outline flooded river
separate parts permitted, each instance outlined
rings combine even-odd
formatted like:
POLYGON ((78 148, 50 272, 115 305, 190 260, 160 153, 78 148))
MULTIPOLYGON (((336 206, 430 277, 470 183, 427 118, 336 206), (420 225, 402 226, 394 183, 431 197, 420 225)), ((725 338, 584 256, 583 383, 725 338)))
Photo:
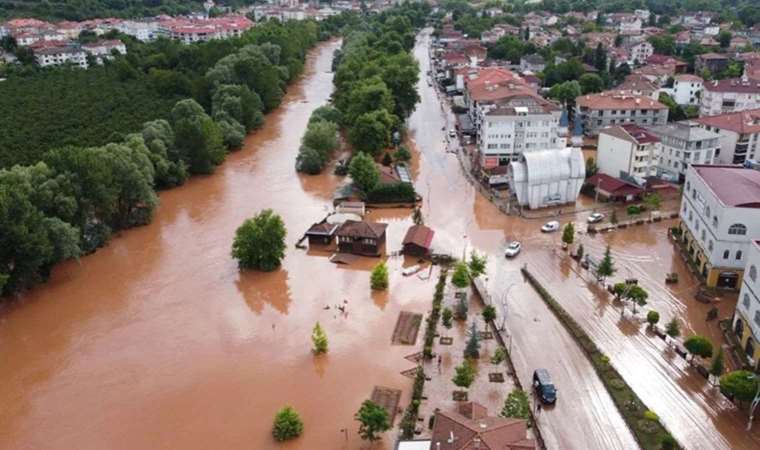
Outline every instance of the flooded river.
MULTIPOLYGON (((436 278, 401 277, 402 258, 389 258, 391 277, 388 293, 370 294, 368 261, 349 267, 332 265, 324 254, 296 249, 294 244, 309 225, 322 218, 331 206, 331 194, 342 179, 329 174, 312 177, 297 175, 292 167, 310 112, 327 101, 332 88, 331 57, 339 42, 325 43, 311 53, 304 77, 290 88, 283 105, 211 176, 193 178, 187 185, 161 194, 161 205, 152 224, 123 233, 98 253, 55 268, 51 281, 27 293, 19 303, 0 314, 0 448, 45 450, 196 449, 361 449, 353 414, 376 385, 403 389, 402 406, 407 405, 411 381, 399 373, 414 366, 403 357, 418 349, 390 344, 393 326, 400 311, 427 312, 436 278), (272 208, 283 217, 288 229, 288 250, 281 269, 272 273, 240 272, 229 253, 235 228, 262 208, 272 208), (282 446, 271 439, 272 417, 284 404, 297 408, 305 423, 303 438, 282 446), (310 333, 318 319, 329 337, 330 353, 316 359, 311 353, 310 333), (348 314, 340 314, 335 306, 346 302, 348 314)), ((416 187, 423 197, 425 222, 436 231, 434 246, 458 255, 473 248, 489 256, 489 286, 497 299, 503 297, 512 282, 519 281, 519 265, 527 261, 553 289, 566 289, 593 336, 604 339, 613 361, 630 383, 662 359, 659 350, 619 332, 610 318, 615 313, 591 298, 588 288, 554 250, 560 236, 538 234, 539 222, 504 217, 465 181, 455 155, 445 152, 442 128, 449 127, 434 90, 420 80, 422 102, 410 120, 410 136, 416 149, 413 165, 416 187), (524 254, 514 262, 500 256, 508 239, 521 238, 524 254)), ((526 379, 535 366, 548 366, 560 381, 560 405, 540 418, 551 448, 632 448, 632 438, 588 364, 560 326, 524 284, 509 291, 508 326, 513 329, 518 375, 526 379)), ((686 427, 676 433, 679 438, 737 433, 738 416, 732 415, 728 427, 720 425, 723 406, 703 414, 699 403, 685 399, 685 383, 677 378, 664 389, 675 394, 656 402, 656 392, 665 370, 640 378, 654 384, 641 394, 671 427, 686 427), (673 409, 666 401, 681 402, 673 409)), ((389 223, 387 249, 397 250, 410 221, 410 210, 373 211, 368 218, 389 223)), ((749 448, 753 441, 738 437, 709 439, 709 446, 689 445, 694 448, 749 448)), ((661 241, 631 234, 638 251, 649 252, 661 241)), ((427 48, 425 37, 414 50, 425 73, 427 48)), ((392 449, 391 434, 373 448, 392 449)), ((643 380, 633 388, 646 390, 643 380)))

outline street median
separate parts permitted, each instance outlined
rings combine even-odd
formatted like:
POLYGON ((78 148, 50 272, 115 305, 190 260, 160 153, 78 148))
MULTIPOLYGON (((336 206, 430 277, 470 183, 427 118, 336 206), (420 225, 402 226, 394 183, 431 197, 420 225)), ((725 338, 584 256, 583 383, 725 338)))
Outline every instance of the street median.
POLYGON ((529 271, 525 265, 521 270, 525 277, 554 314, 574 338, 591 362, 595 370, 640 446, 647 450, 672 449, 680 447, 659 420, 656 414, 650 410, 646 406, 610 363, 608 357, 603 354, 591 338, 557 301, 529 271))

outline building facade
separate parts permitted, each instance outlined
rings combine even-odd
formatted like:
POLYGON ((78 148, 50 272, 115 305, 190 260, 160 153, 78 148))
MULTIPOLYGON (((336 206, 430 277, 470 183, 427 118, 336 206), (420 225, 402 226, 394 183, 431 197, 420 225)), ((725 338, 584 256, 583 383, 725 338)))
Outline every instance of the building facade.
POLYGON ((760 371, 760 281, 757 276, 760 269, 760 241, 754 240, 749 246, 745 271, 737 304, 733 319, 733 331, 745 354, 756 371, 760 371))
POLYGON ((697 76, 688 74, 679 74, 674 78, 673 89, 673 98, 676 103, 680 105, 699 105, 701 99, 703 87, 703 79, 697 76))
POLYGON ((685 246, 689 258, 703 277, 708 287, 739 289, 750 248, 751 242, 760 238, 760 171, 729 165, 691 165, 687 171, 680 213, 681 238, 685 246))
POLYGON ((704 117, 695 120, 706 129, 719 134, 721 138, 719 153, 716 158, 716 163, 727 164, 743 164, 748 160, 755 160, 760 159, 760 109, 755 109, 738 112, 704 117))
POLYGON ((661 148, 658 174, 663 177, 680 183, 684 181, 688 167, 693 164, 713 164, 720 147, 720 135, 702 128, 699 123, 692 121, 684 121, 650 128, 648 129, 661 140, 661 148))
POLYGON ((627 124, 603 129, 599 134, 597 150, 597 165, 600 172, 615 178, 631 178, 643 186, 645 178, 657 175, 661 146, 660 139, 649 131, 633 124, 627 124))
POLYGON ((700 104, 700 115, 702 116, 723 114, 745 110, 760 108, 760 81, 754 81, 747 78, 736 78, 732 79, 728 79, 708 81, 704 85, 703 93, 700 104))
POLYGON ((579 194, 585 178, 585 162, 580 148, 566 148, 561 150, 546 150, 524 153, 519 161, 514 161, 510 163, 508 171, 508 181, 510 189, 515 195, 520 206, 535 209, 575 202, 579 194))
POLYGON ((644 127, 663 125, 667 123, 669 108, 658 101, 648 97, 623 94, 610 91, 598 94, 584 95, 576 99, 576 119, 581 121, 585 134, 594 136, 598 134, 601 129, 616 125, 631 123, 644 127))

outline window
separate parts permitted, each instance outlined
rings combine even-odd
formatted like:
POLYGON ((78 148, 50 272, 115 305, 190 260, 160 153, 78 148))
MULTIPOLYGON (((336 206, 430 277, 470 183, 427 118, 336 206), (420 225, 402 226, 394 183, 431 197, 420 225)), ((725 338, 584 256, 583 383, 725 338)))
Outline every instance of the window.
POLYGON ((711 211, 709 206, 706 206, 705 210, 705 214, 708 218, 711 214, 711 211))
POLYGON ((755 313, 754 320, 757 325, 760 325, 760 311, 756 311, 755 313))
POLYGON ((745 309, 749 310, 750 306, 750 298, 748 294, 746 292, 743 297, 742 303, 745 309))
POLYGON ((736 253, 736 260, 741 260, 742 258, 742 251, 740 250, 739 249, 736 253))
POLYGON ((725 250, 723 254, 723 259, 728 259, 730 254, 729 250, 725 250))
POLYGON ((696 199, 697 195, 696 189, 692 189, 692 199, 696 199))
POLYGON ((703 229, 701 233, 701 239, 703 242, 706 238, 706 233, 704 229, 703 229))
POLYGON ((718 224, 718 220, 717 216, 714 216, 713 219, 713 227, 716 228, 717 228, 718 224))
POLYGON ((711 239, 708 244, 708 249, 711 253, 712 252, 714 247, 713 246, 713 242, 711 239))
POLYGON ((750 278, 752 282, 756 282, 757 274, 757 270, 755 265, 751 265, 749 271, 749 278, 750 278))
POLYGON ((734 224, 729 227, 728 232, 729 235, 746 235, 746 231, 747 231, 746 227, 742 224, 734 224))

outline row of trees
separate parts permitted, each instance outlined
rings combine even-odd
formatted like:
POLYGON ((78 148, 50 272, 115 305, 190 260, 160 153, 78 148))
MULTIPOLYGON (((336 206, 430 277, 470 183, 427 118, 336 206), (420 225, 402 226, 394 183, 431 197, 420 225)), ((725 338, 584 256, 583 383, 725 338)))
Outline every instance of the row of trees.
MULTIPOLYGON (((371 442, 380 439, 380 434, 391 428, 390 417, 385 409, 381 406, 369 400, 365 400, 354 416, 359 423, 359 428, 358 433, 363 440, 367 440, 371 442)), ((304 427, 303 422, 298 413, 291 406, 286 406, 278 411, 275 416, 272 432, 273 436, 276 441, 284 441, 294 439, 302 434, 304 427)))
MULTIPOLYGON (((47 150, 21 150, 16 154, 0 140, 5 162, 26 164, 0 170, 0 294, 10 294, 46 278, 55 263, 92 251, 105 244, 113 231, 148 223, 158 203, 156 190, 182 184, 188 175, 210 173, 224 158, 228 150, 239 147, 246 133, 263 123, 263 114, 278 105, 288 81, 301 71, 307 49, 317 41, 317 25, 311 22, 263 23, 238 40, 217 44, 188 45, 179 50, 174 42, 162 41, 146 46, 141 43, 135 53, 118 59, 110 66, 91 70, 135 72, 138 85, 159 71, 165 85, 176 87, 169 99, 184 97, 181 78, 197 75, 198 97, 178 100, 164 117, 145 122, 130 134, 115 133, 107 144, 96 146, 67 145, 47 150), (194 69, 186 65, 197 63, 194 69)), ((236 239, 234 254, 243 266, 271 270, 279 265, 285 247, 248 248, 236 239)), ((239 234, 255 236, 260 227, 279 221, 281 240, 285 237, 281 221, 270 212, 245 224, 239 234)), ((77 79, 91 72, 62 69, 50 78, 66 80, 69 74, 77 79)), ((9 124, 9 133, 34 134, 28 123, 9 124)), ((27 103, 16 92, 5 91, 17 103, 4 118, 27 103)), ((72 125, 65 131, 75 142, 79 127, 72 125)), ((113 83, 100 85, 105 92, 113 92, 113 83)), ((6 96, 0 95, 0 102, 10 102, 6 96)), ((123 98, 124 104, 140 100, 123 98)), ((114 106, 118 118, 120 106, 114 106)))
POLYGON ((311 116, 305 133, 302 138, 301 145, 296 161, 296 170, 310 174, 316 174, 320 173, 331 157, 333 152, 340 146, 337 131, 341 118, 341 112, 331 106, 323 106, 314 110, 311 116))

